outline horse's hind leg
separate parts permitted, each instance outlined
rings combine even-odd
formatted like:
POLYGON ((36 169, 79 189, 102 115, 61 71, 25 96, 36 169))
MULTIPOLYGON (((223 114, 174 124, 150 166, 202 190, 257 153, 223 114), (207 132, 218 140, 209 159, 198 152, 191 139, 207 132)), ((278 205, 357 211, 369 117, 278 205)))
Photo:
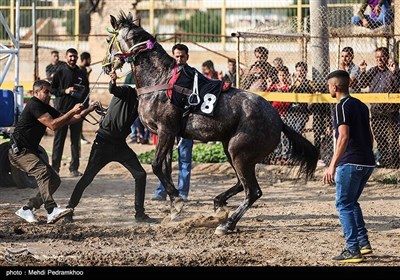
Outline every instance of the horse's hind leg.
POLYGON ((255 173, 255 164, 249 164, 238 159, 234 164, 238 177, 241 182, 246 194, 246 196, 244 200, 229 218, 226 222, 218 226, 215 233, 221 235, 225 234, 230 230, 234 230, 238 221, 240 220, 245 213, 253 204, 257 199, 261 197, 262 193, 257 181, 255 173))
MULTIPOLYGON (((221 208, 226 205, 227 205, 226 201, 231 197, 242 191, 243 191, 243 187, 239 179, 238 178, 238 182, 232 187, 226 191, 220 194, 214 198, 214 211, 215 211, 219 208, 221 208)), ((235 171, 236 174, 236 172, 235 168, 232 163, 232 159, 228 150, 228 146, 229 142, 223 142, 223 145, 224 151, 230 164, 235 171)))
POLYGON ((226 201, 231 197, 242 191, 243 191, 243 187, 240 181, 238 179, 238 182, 232 187, 226 191, 220 194, 214 198, 214 211, 218 210, 217 209, 227 205, 227 203, 226 201))

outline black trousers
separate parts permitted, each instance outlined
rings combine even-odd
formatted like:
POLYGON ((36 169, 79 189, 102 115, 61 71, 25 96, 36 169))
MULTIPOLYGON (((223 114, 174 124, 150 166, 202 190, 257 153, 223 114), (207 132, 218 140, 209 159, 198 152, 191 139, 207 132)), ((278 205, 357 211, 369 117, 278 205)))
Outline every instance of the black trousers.
POLYGON ((78 122, 73 124, 68 126, 68 125, 64 126, 59 129, 55 131, 53 144, 52 159, 52 166, 58 173, 59 171, 65 142, 68 130, 69 127, 70 131, 71 151, 71 160, 69 168, 70 171, 78 170, 80 164, 79 160, 80 152, 80 142, 83 124, 81 120, 78 122))
POLYGON ((93 143, 89 158, 88 164, 83 175, 75 187, 69 201, 68 208, 75 208, 78 204, 86 187, 90 184, 98 173, 104 166, 113 161, 121 163, 132 175, 135 181, 135 207, 136 215, 144 213, 145 186, 146 184, 146 172, 138 160, 137 156, 127 144, 125 140, 118 144, 108 142, 104 139, 97 135, 93 143))

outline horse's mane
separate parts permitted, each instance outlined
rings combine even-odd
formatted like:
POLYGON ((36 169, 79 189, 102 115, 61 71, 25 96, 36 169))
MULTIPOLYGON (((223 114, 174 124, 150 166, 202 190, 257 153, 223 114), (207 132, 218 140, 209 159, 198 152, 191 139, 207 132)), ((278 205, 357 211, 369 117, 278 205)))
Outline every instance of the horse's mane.
POLYGON ((120 15, 119 13, 117 24, 120 26, 129 27, 127 28, 132 28, 134 26, 134 22, 137 21, 139 21, 139 19, 133 19, 133 18, 130 12, 127 16, 124 11, 120 11, 120 15))
MULTIPOLYGON (((130 40, 130 36, 132 36, 135 38, 135 43, 144 42, 142 41, 150 40, 156 43, 156 39, 149 33, 145 30, 138 24, 134 23, 140 19, 133 19, 131 12, 127 14, 121 10, 116 21, 117 29, 124 28, 128 28, 129 30, 125 39, 126 40, 130 40), (129 38, 128 35, 130 34, 129 38)), ((163 47, 159 44, 155 44, 153 49, 155 55, 158 56, 159 60, 164 67, 173 67, 175 60, 169 55, 167 53, 163 47)))
POLYGON ((130 30, 135 30, 135 37, 142 41, 149 40, 155 41, 153 40, 155 40, 153 36, 142 28, 140 25, 135 23, 137 20, 140 24, 140 18, 134 19, 131 13, 126 14, 125 12, 121 11, 120 12, 119 16, 118 14, 117 26, 122 27, 127 28, 130 30))

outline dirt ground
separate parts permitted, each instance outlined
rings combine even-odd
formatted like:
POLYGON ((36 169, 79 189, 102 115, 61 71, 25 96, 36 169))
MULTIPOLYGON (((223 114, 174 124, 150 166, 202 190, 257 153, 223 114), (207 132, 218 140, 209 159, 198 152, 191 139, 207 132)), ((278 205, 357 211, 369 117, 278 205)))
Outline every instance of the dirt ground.
MULTIPOLYGON (((34 225, 24 222, 13 213, 37 192, 33 189, 0 188, 0 266, 4 269, 10 266, 92 266, 96 267, 105 266, 241 266, 318 267, 375 266, 394 267, 400 265, 400 186, 380 183, 383 178, 399 177, 399 171, 376 169, 360 200, 374 252, 365 258, 365 262, 358 264, 340 264, 331 260, 345 246, 334 203, 335 191, 333 186, 322 185, 321 180, 324 168, 319 166, 314 180, 306 182, 302 179, 296 179, 294 172, 287 167, 258 165, 257 172, 263 195, 239 222, 237 232, 222 236, 215 235, 214 231, 220 219, 213 211, 213 198, 233 185, 236 181, 232 169, 226 164, 194 164, 189 201, 185 204, 183 214, 174 222, 169 221, 169 202, 152 201, 151 197, 156 187, 157 179, 152 173, 150 165, 145 165, 148 175, 145 207, 148 214, 157 220, 157 224, 139 224, 134 221, 134 193, 132 176, 119 164, 113 163, 105 167, 86 190, 76 210, 75 222, 67 225, 62 221, 50 225, 46 224, 46 214, 43 208, 35 212, 41 223, 34 225)), ((78 179, 68 176, 69 144, 67 140, 61 172, 62 184, 54 196, 60 206, 65 206, 78 179)), ((91 145, 82 145, 81 172, 86 167, 91 145)), ((244 197, 242 192, 229 200, 228 207, 233 211, 244 197)), ((152 145, 129 144, 137 154, 152 149, 152 145)), ((51 152, 52 136, 45 136, 41 143, 47 151, 51 152)), ((173 177, 177 179, 177 167, 174 163, 173 177)), ((91 133, 86 135, 91 141, 95 136, 91 133)))

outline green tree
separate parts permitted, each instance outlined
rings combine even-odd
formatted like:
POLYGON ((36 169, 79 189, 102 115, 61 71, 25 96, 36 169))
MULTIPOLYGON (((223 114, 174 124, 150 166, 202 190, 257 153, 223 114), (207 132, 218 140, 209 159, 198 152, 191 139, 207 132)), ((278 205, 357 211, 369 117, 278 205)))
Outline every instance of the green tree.
MULTIPOLYGON (((221 35, 221 16, 219 10, 210 10, 205 12, 203 11, 195 11, 193 15, 188 19, 179 21, 178 24, 179 28, 184 32, 189 33, 206 34, 210 34, 221 35)), ((220 37, 193 36, 187 36, 187 40, 188 39, 192 41, 211 42, 218 42, 221 40, 220 37)))

